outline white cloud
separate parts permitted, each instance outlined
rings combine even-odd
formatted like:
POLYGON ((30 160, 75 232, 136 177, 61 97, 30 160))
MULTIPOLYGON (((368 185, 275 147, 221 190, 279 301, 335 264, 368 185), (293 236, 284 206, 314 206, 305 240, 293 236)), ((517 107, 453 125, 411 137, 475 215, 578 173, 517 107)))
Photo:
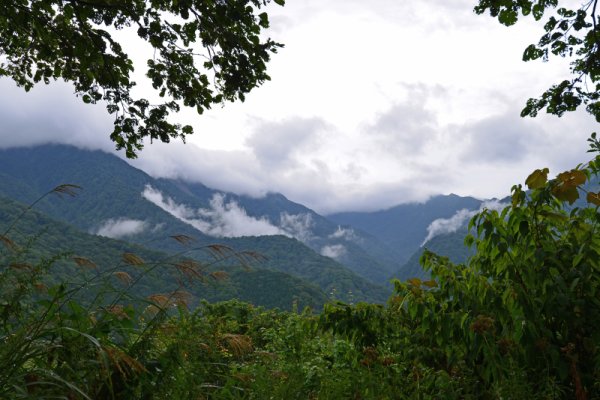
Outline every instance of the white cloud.
POLYGON ((307 150, 318 138, 318 133, 326 128, 326 124, 324 120, 317 118, 305 118, 293 117, 280 122, 273 122, 261 121, 254 129, 254 133, 246 140, 246 144, 250 147, 258 160, 267 168, 281 168, 292 165, 297 154, 307 150))
POLYGON ((142 193, 142 197, 166 211, 177 218, 181 220, 189 220, 195 216, 195 211, 190 208, 186 206, 181 204, 177 204, 174 200, 169 197, 163 198, 163 193, 149 185, 146 185, 142 193))
POLYGON ((215 194, 211 200, 209 209, 198 209, 198 215, 203 221, 207 221, 208 228, 203 232, 211 236, 222 237, 254 236, 269 235, 275 235, 284 233, 279 228, 273 225, 265 218, 255 218, 250 216, 235 201, 225 202, 225 195, 215 194))
POLYGON ((287 235, 295 238, 305 243, 309 242, 313 237, 311 229, 313 223, 311 214, 307 213, 299 214, 290 214, 283 212, 280 216, 280 227, 287 235))
POLYGON ((475 215, 477 211, 462 209, 455 213, 451 218, 440 218, 431 222, 427 229, 428 234, 420 246, 422 246, 434 237, 440 235, 455 232, 460 228, 464 226, 467 221, 475 215))
POLYGON ((116 239, 141 233, 149 227, 147 222, 139 220, 123 218, 119 218, 117 219, 109 219, 103 222, 93 233, 98 235, 116 239))
POLYGON ((339 224, 335 232, 329 235, 328 236, 329 239, 343 239, 349 241, 356 241, 358 238, 352 228, 342 228, 339 224))
MULTIPOLYGON (((197 134, 187 138, 187 146, 177 140, 168 144, 148 143, 131 164, 154 176, 198 181, 219 190, 257 196, 276 191, 321 213, 380 209, 403 203, 425 200, 433 194, 454 193, 484 198, 504 196, 513 184, 521 182, 533 169, 546 167, 558 172, 587 160, 585 139, 598 125, 582 111, 559 118, 544 115, 532 120, 522 120, 517 114, 528 98, 536 96, 569 74, 569 60, 555 59, 548 63, 522 63, 522 50, 544 33, 541 24, 529 18, 508 29, 489 17, 473 15, 471 0, 424 2, 388 0, 303 0, 268 9, 273 12, 273 38, 286 44, 267 66, 272 80, 248 95, 245 102, 216 107, 200 116, 187 107, 172 117, 173 122, 193 125, 197 134)), ((23 146, 54 142, 110 151, 115 147, 108 138, 113 122, 102 105, 85 105, 73 95, 73 86, 59 82, 37 86, 28 94, 7 79, 0 79, 0 147, 23 146)), ((143 78, 143 58, 134 39, 124 44, 136 62, 136 73, 143 78)), ((183 209, 177 209, 182 218, 199 220, 194 209, 188 217, 183 209)), ((141 79, 135 91, 142 96, 149 94, 141 79)))
POLYGON ((36 86, 29 92, 24 91, 7 78, 1 78, 0 83, 0 136, 0 148, 40 145, 50 143, 59 143, 70 144, 81 148, 111 151, 114 147, 114 143, 109 140, 109 134, 112 130, 111 118, 101 104, 93 105, 84 103, 73 95, 73 88, 68 84, 59 81, 47 86, 43 85, 36 86))
POLYGON ((306 243, 313 239, 311 229, 313 222, 311 214, 307 213, 296 214, 280 213, 280 226, 273 225, 266 217, 256 218, 247 214, 246 210, 233 200, 227 202, 224 194, 214 194, 210 202, 210 207, 195 209, 183 204, 179 204, 172 199, 148 184, 142 193, 143 197, 180 220, 192 226, 205 234, 216 237, 262 236, 271 235, 283 235, 295 238, 306 243))
POLYGON ((455 232, 462 227, 466 226, 467 222, 477 213, 485 209, 500 211, 508 205, 495 199, 489 200, 483 202, 478 210, 474 210, 462 209, 458 211, 450 218, 440 218, 431 222, 427 229, 428 234, 420 246, 426 245, 425 244, 434 237, 443 234, 455 232))
POLYGON ((216 237, 230 237, 253 236, 286 234, 285 232, 273 225, 265 218, 255 218, 250 216, 234 201, 226 202, 223 194, 215 194, 210 201, 210 208, 200 208, 196 210, 181 204, 177 204, 172 198, 166 197, 159 191, 147 185, 142 193, 143 197, 182 221, 192 226, 205 234, 216 237))
POLYGON ((347 251, 345 247, 344 246, 339 244, 334 244, 336 245, 328 245, 321 248, 320 254, 324 256, 332 258, 337 260, 345 255, 347 251))
POLYGON ((445 89, 438 86, 432 88, 422 84, 416 85, 403 84, 407 97, 401 102, 397 102, 383 112, 378 113, 373 123, 367 126, 367 133, 381 147, 383 152, 387 153, 416 155, 415 153, 422 151, 426 143, 434 139, 439 128, 436 114, 430 111, 427 106, 429 98, 436 96, 444 97, 445 89))
POLYGON ((515 163, 526 157, 534 151, 536 146, 543 144, 549 139, 535 121, 530 119, 517 119, 513 117, 519 113, 519 109, 512 109, 503 114, 494 116, 465 125, 461 130, 461 134, 468 138, 468 143, 463 149, 463 158, 478 163, 484 162, 488 163, 501 162, 515 163))
POLYGON ((495 199, 490 199, 492 200, 487 200, 482 203, 479 209, 479 211, 481 211, 485 209, 490 210, 494 210, 499 212, 503 210, 508 204, 509 203, 503 203, 499 200, 495 199))

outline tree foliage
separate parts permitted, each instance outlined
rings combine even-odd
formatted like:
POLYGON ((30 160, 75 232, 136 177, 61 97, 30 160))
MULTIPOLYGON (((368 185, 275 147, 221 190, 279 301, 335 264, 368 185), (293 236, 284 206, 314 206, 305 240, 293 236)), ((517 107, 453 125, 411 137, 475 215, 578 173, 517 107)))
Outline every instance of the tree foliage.
POLYGON ((538 98, 530 98, 520 115, 534 117, 544 108, 548 113, 561 116, 566 112, 575 110, 581 105, 600 122, 600 22, 598 18, 598 0, 586 0, 574 8, 567 1, 551 0, 480 0, 474 11, 480 15, 487 11, 503 25, 510 26, 516 23, 520 15, 531 16, 538 21, 547 16, 543 27, 545 32, 537 44, 531 44, 524 51, 523 60, 528 61, 540 59, 547 61, 552 55, 572 58, 571 67, 571 77, 553 85, 538 98), (556 8, 556 12, 547 17, 549 11, 556 8))
MULTIPOLYGON (((266 63, 281 45, 263 37, 262 31, 270 25, 267 14, 261 11, 271 0, 17 0, 0 3, 0 77, 8 76, 27 91, 37 83, 61 79, 73 83, 77 95, 86 103, 105 102, 108 112, 114 116, 114 129, 110 136, 119 150, 125 148, 127 157, 134 157, 142 147, 142 140, 147 137, 168 142, 173 138, 183 138, 194 131, 190 125, 183 126, 168 121, 169 114, 180 110, 181 105, 195 108, 199 113, 225 101, 244 100, 245 94, 268 79, 266 63), (136 83, 132 79, 133 63, 122 47, 119 31, 135 29, 138 37, 152 48, 155 54, 147 60, 146 75, 162 100, 157 105, 144 98, 135 98, 131 92, 136 83)), ((285 0, 273 0, 276 4, 283 5, 285 0)))

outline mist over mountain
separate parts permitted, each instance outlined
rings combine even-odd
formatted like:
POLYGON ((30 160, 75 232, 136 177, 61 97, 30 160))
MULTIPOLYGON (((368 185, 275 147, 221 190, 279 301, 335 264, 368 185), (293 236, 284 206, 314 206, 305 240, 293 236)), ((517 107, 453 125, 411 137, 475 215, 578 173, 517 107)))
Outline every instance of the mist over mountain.
MULTIPOLYGON (((143 246, 83 232, 71 225, 49 217, 34 209, 23 213, 27 206, 13 200, 0 196, 0 231, 5 232, 11 227, 9 234, 11 241, 20 247, 27 246, 27 259, 34 263, 61 255, 51 267, 52 274, 47 283, 66 281, 72 282, 75 278, 99 272, 115 271, 116 275, 126 273, 133 278, 140 279, 135 285, 135 293, 139 296, 147 296, 153 294, 174 291, 179 289, 177 269, 173 266, 180 260, 184 260, 187 254, 181 251, 186 249, 180 244, 180 251, 174 254, 153 250, 143 246), (148 268, 142 269, 124 264, 122 258, 123 253, 135 254, 143 260, 148 268), (74 256, 80 259, 88 260, 94 269, 86 271, 74 261, 74 256)), ((225 263, 218 263, 204 271, 206 279, 187 282, 183 289, 193 297, 189 300, 194 306, 201 298, 212 302, 234 298, 260 306, 284 309, 291 309, 294 303, 301 308, 308 306, 319 310, 328 299, 327 294, 316 284, 304 279, 281 272, 257 267, 247 268, 234 267, 225 263), (222 269, 227 274, 226 279, 212 280, 211 273, 222 269), (256 290, 267 285, 270 290, 256 290)), ((204 253, 197 258, 204 260, 211 257, 209 253, 204 253)), ((113 283, 118 288, 122 287, 116 277, 113 283)), ((76 203, 77 199, 63 199, 67 202, 76 203)), ((95 294, 91 287, 88 296, 95 294)))
POLYGON ((401 264, 407 261, 422 244, 440 233, 450 233, 458 229, 467 221, 466 217, 480 208, 482 201, 471 197, 462 197, 451 194, 433 197, 426 202, 402 204, 388 209, 375 212, 351 212, 331 214, 326 217, 338 223, 351 225, 372 235, 389 247, 393 248, 401 264))
POLYGON ((54 218, 71 224, 84 231, 146 245, 158 250, 172 252, 180 250, 174 241, 168 240, 169 236, 183 234, 194 238, 197 246, 220 242, 240 251, 258 251, 267 257, 261 267, 285 272, 317 284, 327 293, 335 291, 340 298, 349 297, 358 300, 384 301, 390 291, 381 286, 397 266, 376 260, 357 244, 374 240, 367 236, 351 235, 307 208, 288 201, 283 195, 271 194, 261 200, 213 190, 201 185, 165 179, 155 179, 114 156, 103 152, 80 150, 70 146, 51 145, 31 148, 19 148, 0 151, 0 194, 26 204, 31 203, 57 185, 68 183, 83 187, 75 202, 65 202, 51 196, 36 204, 36 208, 54 218), (355 263, 343 264, 338 261, 350 256, 355 263))
POLYGON ((436 196, 423 203, 410 203, 375 212, 349 212, 323 216, 303 205, 291 201, 279 193, 269 193, 259 198, 211 189, 203 184, 164 178, 155 179, 113 155, 99 151, 83 150, 63 145, 47 145, 35 147, 0 150, 0 194, 25 204, 30 204, 55 186, 66 183, 83 187, 74 203, 51 197, 36 204, 36 209, 87 233, 143 245, 159 251, 175 252, 180 250, 175 242, 167 237, 180 234, 193 237, 197 246, 218 242, 241 251, 257 251, 268 257, 260 267, 285 273, 316 285, 326 294, 334 292, 342 299, 384 301, 390 290, 388 283, 391 278, 407 278, 424 275, 417 261, 425 247, 450 257, 457 262, 462 262, 469 253, 462 242, 468 220, 482 207, 499 208, 502 203, 452 195, 436 196))

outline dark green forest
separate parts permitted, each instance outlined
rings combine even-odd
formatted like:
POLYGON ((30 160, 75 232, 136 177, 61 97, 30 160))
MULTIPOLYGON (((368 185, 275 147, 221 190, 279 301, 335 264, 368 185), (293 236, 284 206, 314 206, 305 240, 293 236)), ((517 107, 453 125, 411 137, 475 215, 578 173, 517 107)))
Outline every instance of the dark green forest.
MULTIPOLYGON (((361 225, 375 232, 347 254, 356 259, 347 265, 319 254, 298 240, 284 235, 219 238, 219 243, 139 197, 148 178, 133 168, 122 174, 113 164, 94 164, 95 180, 84 174, 86 159, 75 160, 71 168, 43 168, 24 156, 0 160, 0 399, 27 399, 600 399, 600 194, 597 183, 600 172, 600 141, 593 132, 588 140, 590 159, 554 176, 542 166, 513 188, 502 210, 482 208, 456 233, 436 236, 411 257, 426 227, 418 214, 409 219, 407 241, 397 242, 385 221, 393 214, 411 213, 412 204, 378 213, 369 223, 356 214, 336 215, 340 222, 361 225), (137 236, 134 244, 92 234, 98 221, 125 216, 152 221, 163 236, 137 236), (380 285, 394 273, 391 288, 380 285), (82 191, 77 178, 90 185, 82 191), (126 214, 114 215, 115 207, 126 214)), ((184 105, 201 112, 227 100, 244 100, 245 94, 268 79, 266 63, 281 45, 260 35, 270 25, 267 13, 259 12, 269 0, 211 1, 97 1, 21 0, 0 5, 0 73, 28 90, 35 84, 61 78, 74 84, 76 94, 87 104, 103 100, 115 120, 111 140, 130 157, 135 157, 145 138, 167 141, 192 134, 191 127, 168 122, 167 117, 184 105), (130 95, 132 62, 102 26, 118 29, 136 22, 139 36, 156 50, 145 75, 165 102, 155 105, 130 95), (210 56, 199 65, 186 45, 198 41, 210 56), (168 24, 163 17, 173 15, 184 20, 183 24, 168 24), (212 83, 204 71, 214 71, 212 83)), ((486 13, 508 27, 524 17, 544 22, 541 40, 525 49, 523 60, 571 57, 571 76, 528 101, 521 115, 534 117, 541 111, 560 116, 581 106, 600 122, 600 27, 597 23, 597 0, 586 1, 578 9, 559 7, 559 0, 478 0, 475 13, 486 13)), ((167 180, 155 184, 193 202, 199 208, 210 190, 200 185, 184 188, 167 180)), ((275 194, 267 201, 292 208, 300 207, 275 194)), ((478 206, 477 199, 456 199, 455 212, 465 200, 470 211, 478 206)))
MULTIPOLYGON (((1 326, 4 342, 0 352, 0 395, 10 398, 44 398, 52 396, 71 398, 452 398, 598 398, 599 335, 600 245, 598 205, 600 194, 583 189, 585 182, 600 171, 600 158, 548 180, 547 170, 536 170, 527 180, 528 190, 515 185, 510 204, 500 212, 486 209, 472 218, 466 240, 474 252, 465 264, 454 264, 448 259, 425 250, 420 260, 431 279, 396 280, 394 292, 385 304, 327 302, 319 311, 313 304, 323 301, 315 287, 300 288, 294 281, 288 286, 295 289, 292 310, 282 311, 235 301, 220 303, 199 302, 188 288, 198 285, 205 294, 207 278, 221 276, 217 269, 207 269, 204 263, 176 259, 169 265, 162 254, 112 240, 71 234, 76 230, 11 201, 3 202, 2 213, 16 218, 2 229, 1 326), (591 206, 573 208, 568 205, 583 195, 591 206), (62 243, 79 254, 61 253, 62 243), (32 226, 44 227, 40 232, 30 232, 32 226), (97 262, 80 254, 99 256, 97 262), (172 265, 171 271, 159 268, 172 265)), ((276 307, 282 293, 268 294, 260 288, 275 285, 286 291, 286 277, 251 270, 233 271, 230 285, 222 287, 215 278, 214 293, 238 296, 254 292, 250 300, 276 307)), ((47 195, 66 194, 75 188, 60 186, 47 195)), ((225 250, 213 249, 228 267, 225 250)))

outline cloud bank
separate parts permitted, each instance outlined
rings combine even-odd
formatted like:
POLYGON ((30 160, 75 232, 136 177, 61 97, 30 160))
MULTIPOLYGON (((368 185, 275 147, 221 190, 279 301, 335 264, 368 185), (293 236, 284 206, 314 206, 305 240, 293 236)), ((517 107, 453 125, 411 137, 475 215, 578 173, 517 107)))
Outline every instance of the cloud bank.
POLYGON ((109 219, 103 222, 98 229, 94 230, 93 233, 102 236, 116 239, 141 233, 149 228, 149 224, 145 221, 123 218, 119 218, 117 219, 109 219))
POLYGON ((332 258, 337 260, 345 255, 347 251, 345 247, 346 246, 344 246, 340 244, 337 244, 333 245, 327 245, 323 247, 322 248, 320 252, 321 255, 332 258))
POLYGON ((254 217, 247 214, 246 210, 233 200, 227 202, 224 194, 214 194, 209 203, 209 208, 202 208, 194 209, 183 204, 178 204, 171 198, 151 186, 147 185, 142 193, 142 197, 154 204, 178 219, 192 226, 207 235, 217 237, 267 236, 272 235, 282 235, 295 238, 305 243, 313 239, 311 228, 313 224, 312 217, 309 213, 295 214, 282 213, 280 217, 279 226, 275 225, 265 217, 254 217))
POLYGON ((466 226, 467 222, 476 214, 484 209, 500 211, 509 204, 499 202, 498 200, 494 200, 496 199, 483 202, 478 210, 461 209, 449 218, 440 218, 431 222, 427 229, 427 235, 421 245, 421 247, 427 243, 430 240, 436 236, 455 232, 462 227, 466 226))
POLYGON ((226 202, 224 194, 215 194, 210 201, 210 208, 200 208, 196 210, 181 204, 177 204, 172 198, 164 196, 159 190, 147 185, 142 193, 142 197, 156 205, 180 220, 192 226, 207 235, 217 237, 232 237, 253 236, 274 235, 285 234, 285 232, 273 225, 265 218, 255 218, 250 216, 234 201, 226 202))

